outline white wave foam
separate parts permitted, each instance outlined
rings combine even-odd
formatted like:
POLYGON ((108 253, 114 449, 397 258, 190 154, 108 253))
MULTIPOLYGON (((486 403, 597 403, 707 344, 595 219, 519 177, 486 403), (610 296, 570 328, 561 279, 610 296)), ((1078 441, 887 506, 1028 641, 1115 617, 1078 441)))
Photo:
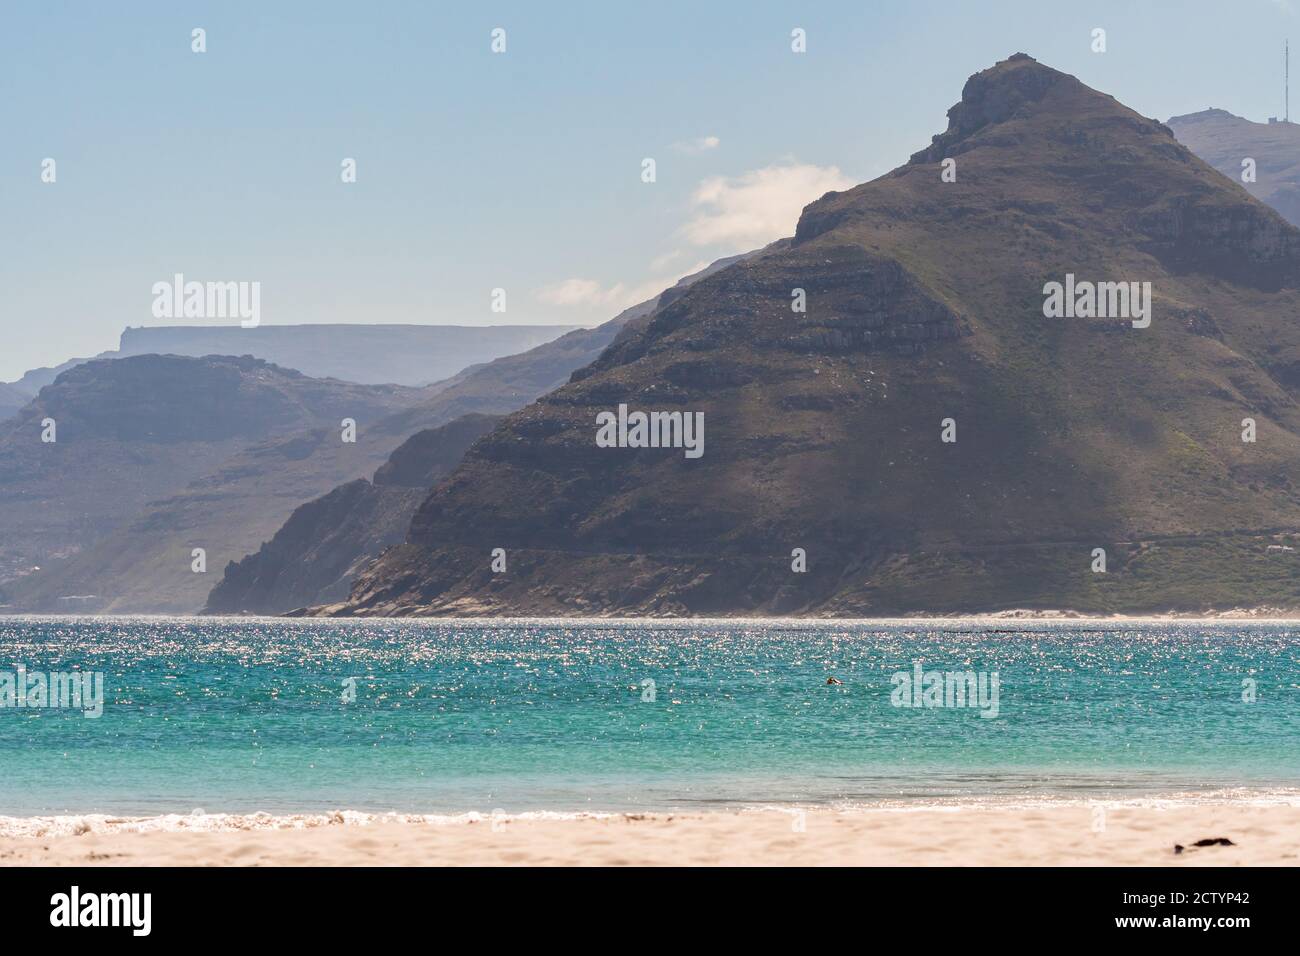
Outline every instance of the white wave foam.
POLYGON ((207 813, 199 809, 191 813, 134 817, 104 814, 78 814, 23 817, 0 816, 0 837, 13 838, 52 837, 96 834, 163 832, 209 832, 295 830, 337 826, 368 826, 387 823, 421 824, 438 826, 536 820, 558 820, 697 816, 705 813, 806 812, 958 812, 968 810, 1004 810, 1102 806, 1108 809, 1175 809, 1180 807, 1212 805, 1261 806, 1300 806, 1300 788, 1226 788, 1220 790, 1170 793, 1161 795, 1118 797, 1069 795, 1025 797, 999 796, 937 798, 825 804, 757 804, 731 809, 702 810, 588 811, 467 812, 452 814, 432 814, 339 810, 315 813, 207 813))
POLYGON ((0 816, 0 837, 44 837, 131 832, 209 832, 306 829, 335 826, 366 826, 385 823, 409 823, 433 825, 458 825, 510 820, 598 818, 639 815, 610 813, 534 811, 514 814, 471 812, 457 814, 377 813, 353 810, 339 810, 317 813, 272 814, 264 812, 246 813, 209 813, 197 810, 189 814, 166 814, 143 817, 136 817, 102 814, 78 814, 23 817, 0 816))

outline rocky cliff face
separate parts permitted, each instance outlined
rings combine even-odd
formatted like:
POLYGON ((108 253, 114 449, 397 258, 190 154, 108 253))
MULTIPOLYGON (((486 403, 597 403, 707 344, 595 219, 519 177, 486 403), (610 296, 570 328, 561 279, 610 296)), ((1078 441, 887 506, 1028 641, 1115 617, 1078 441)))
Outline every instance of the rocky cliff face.
POLYGON ((496 416, 467 415, 439 428, 422 430, 403 443, 376 472, 372 481, 360 479, 341 485, 325 495, 298 507, 276 534, 255 553, 229 565, 208 599, 205 613, 279 614, 308 605, 345 599, 357 571, 387 547, 403 541, 412 516, 435 483, 458 463, 467 448, 500 420, 496 416))
POLYGON ((945 132, 901 169, 806 207, 792 243, 727 266, 630 325, 597 361, 481 439, 419 508, 407 539, 362 573, 347 601, 317 610, 329 614, 874 614, 1040 607, 1136 611, 1300 602, 1295 554, 1268 546, 1300 529, 1300 491, 1294 483, 1300 428, 1294 370, 1300 357, 1300 233, 1179 145, 1166 127, 1021 54, 971 78, 945 132), (596 416, 619 407, 704 415, 704 454, 690 459, 677 447, 599 447, 596 416), (1150 283, 1150 325, 1128 312, 1045 318, 1047 283, 1094 282, 1150 283), (510 556, 504 574, 489 567, 493 547, 510 556), (1258 423, 1258 441, 1240 440, 1246 417, 1258 423), (955 160, 955 182, 944 179, 945 160, 955 160), (1106 571, 1096 572, 1096 548, 1106 553, 1106 571))

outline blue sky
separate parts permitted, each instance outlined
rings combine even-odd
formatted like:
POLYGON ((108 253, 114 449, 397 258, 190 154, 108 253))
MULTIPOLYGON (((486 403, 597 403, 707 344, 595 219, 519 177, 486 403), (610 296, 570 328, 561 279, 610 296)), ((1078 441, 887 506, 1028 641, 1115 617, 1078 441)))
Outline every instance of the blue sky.
POLYGON ((598 323, 700 264, 792 232, 799 207, 826 189, 870 179, 903 162, 939 131, 967 76, 1021 50, 1159 119, 1215 106, 1258 120, 1281 111, 1282 38, 1300 39, 1296 7, 1282 0, 1223 2, 808 2, 492 3, 44 2, 0 6, 0 274, 4 281, 0 380, 12 380, 27 369, 114 347, 123 326, 153 324, 151 285, 181 271, 188 279, 260 281, 262 322, 598 323), (790 52, 790 30, 807 30, 807 53, 790 52), (339 182, 345 156, 359 164, 356 184, 339 182), (506 314, 490 311, 491 289, 507 291, 506 314), (194 27, 207 31, 207 53, 190 52, 194 27), (57 161, 57 183, 39 181, 46 156, 57 161), (506 53, 491 53, 490 32, 506 29, 506 53), (1107 29, 1107 52, 1090 50, 1094 27, 1107 29), (641 182, 641 161, 655 158, 657 182, 641 182))

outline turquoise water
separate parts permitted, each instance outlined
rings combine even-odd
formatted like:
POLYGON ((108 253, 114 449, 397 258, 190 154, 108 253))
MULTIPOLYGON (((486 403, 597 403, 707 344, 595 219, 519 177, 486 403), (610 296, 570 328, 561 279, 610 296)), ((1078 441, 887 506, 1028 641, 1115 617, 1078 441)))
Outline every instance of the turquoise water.
POLYGON ((346 809, 432 813, 662 809, 781 804, 815 805, 994 797, 1111 796, 1300 787, 1300 629, 1283 625, 1182 623, 1104 624, 937 621, 896 623, 560 622, 303 621, 204 619, 0 619, 0 671, 100 670, 106 677, 104 715, 89 720, 76 710, 0 708, 0 815, 303 812, 346 809), (892 674, 911 673, 917 660, 929 669, 999 675, 997 717, 985 718, 976 707, 898 707, 891 704, 892 674), (1257 700, 1242 700, 1246 678, 1255 681, 1257 700), (355 678, 355 701, 343 701, 349 677, 355 678))

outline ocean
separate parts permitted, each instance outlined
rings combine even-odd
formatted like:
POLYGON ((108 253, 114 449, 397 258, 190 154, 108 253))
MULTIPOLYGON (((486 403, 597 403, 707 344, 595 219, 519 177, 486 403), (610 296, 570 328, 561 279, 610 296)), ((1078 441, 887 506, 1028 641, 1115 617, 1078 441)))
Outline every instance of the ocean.
POLYGON ((1174 800, 1294 800, 1300 792, 1300 627, 1269 622, 939 620, 839 621, 305 620, 184 618, 0 618, 0 818, 266 813, 273 816, 348 811, 442 815, 660 811, 771 807, 937 806, 975 802, 1174 800), (31 675, 76 671, 103 674, 102 714, 94 718, 78 707, 22 706, 2 692, 22 668, 31 675))

